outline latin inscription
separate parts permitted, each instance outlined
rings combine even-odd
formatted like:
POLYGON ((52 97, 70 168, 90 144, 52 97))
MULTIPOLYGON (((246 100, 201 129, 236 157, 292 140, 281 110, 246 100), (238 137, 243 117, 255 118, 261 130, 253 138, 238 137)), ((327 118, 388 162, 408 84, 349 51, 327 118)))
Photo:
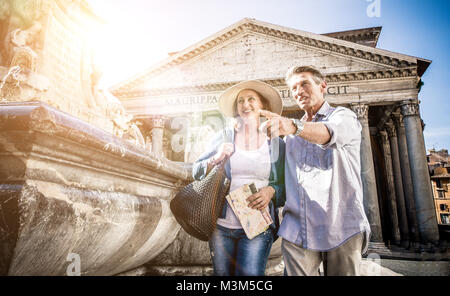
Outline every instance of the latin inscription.
POLYGON ((327 88, 327 94, 332 95, 347 94, 347 88, 350 86, 331 86, 327 88))
POLYGON ((218 96, 214 95, 202 95, 198 96, 178 97, 165 98, 165 104, 168 105, 187 105, 202 104, 200 105, 209 104, 217 104, 218 102, 218 96))
MULTIPOLYGON (((164 104, 167 105, 214 105, 218 104, 219 95, 199 95, 197 96, 173 97, 169 97, 164 99, 164 104)), ((334 95, 347 94, 347 88, 350 86, 331 86, 327 88, 327 95, 334 95)), ((290 90, 280 90, 280 95, 282 99, 286 99, 291 98, 291 94, 290 90)))
MULTIPOLYGON (((327 94, 330 95, 334 95, 347 94, 347 88, 350 86, 346 85, 344 86, 329 86, 327 89, 327 94)), ((281 90, 280 92, 281 98, 285 99, 286 98, 292 98, 291 93, 289 89, 285 90, 281 90)))

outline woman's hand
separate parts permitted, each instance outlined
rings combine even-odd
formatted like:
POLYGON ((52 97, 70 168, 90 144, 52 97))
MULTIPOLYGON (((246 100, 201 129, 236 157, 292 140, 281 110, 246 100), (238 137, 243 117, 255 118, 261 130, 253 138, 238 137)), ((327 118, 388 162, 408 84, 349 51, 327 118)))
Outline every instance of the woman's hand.
POLYGON ((248 197, 247 200, 249 202, 248 207, 258 210, 263 210, 270 202, 275 193, 275 189, 271 186, 267 186, 262 188, 258 191, 258 192, 248 197))
POLYGON ((227 157, 229 157, 233 154, 234 150, 234 146, 233 143, 223 143, 219 148, 217 152, 211 159, 210 163, 214 165, 218 164, 219 163, 227 157))

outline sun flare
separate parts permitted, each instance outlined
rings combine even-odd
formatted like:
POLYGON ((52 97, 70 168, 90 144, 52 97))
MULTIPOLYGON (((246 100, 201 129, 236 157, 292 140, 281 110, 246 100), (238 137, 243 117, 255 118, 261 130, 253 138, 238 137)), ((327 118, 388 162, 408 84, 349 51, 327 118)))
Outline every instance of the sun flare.
MULTIPOLYGON (((154 63, 167 57, 167 51, 164 47, 164 41, 153 38, 149 32, 148 23, 146 19, 144 25, 143 15, 137 15, 123 9, 124 1, 119 4, 119 1, 92 0, 89 2, 95 11, 105 22, 90 33, 90 40, 93 47, 94 57, 94 62, 103 75, 101 82, 103 86, 107 87, 131 77, 138 73, 143 71, 154 63)), ((157 26, 157 20, 151 27, 157 26)))

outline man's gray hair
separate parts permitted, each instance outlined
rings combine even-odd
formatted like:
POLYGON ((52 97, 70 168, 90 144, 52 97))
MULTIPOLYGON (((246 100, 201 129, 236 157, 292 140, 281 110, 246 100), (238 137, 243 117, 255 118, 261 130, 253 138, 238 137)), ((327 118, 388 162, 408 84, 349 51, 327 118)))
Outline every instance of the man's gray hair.
POLYGON ((292 67, 287 71, 285 79, 286 83, 288 83, 289 79, 295 74, 306 72, 313 74, 313 80, 318 84, 325 80, 325 77, 319 70, 312 66, 296 66, 292 67))

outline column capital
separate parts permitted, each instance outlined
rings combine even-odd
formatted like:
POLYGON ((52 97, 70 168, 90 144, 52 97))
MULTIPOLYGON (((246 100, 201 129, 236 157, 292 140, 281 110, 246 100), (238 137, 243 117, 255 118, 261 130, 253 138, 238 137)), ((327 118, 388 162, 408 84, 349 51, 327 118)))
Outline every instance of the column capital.
POLYGON ((383 142, 383 143, 387 143, 389 139, 388 134, 386 130, 387 129, 382 129, 384 130, 380 130, 378 131, 379 135, 381 138, 383 142))
POLYGON ((400 110, 395 110, 397 111, 393 112, 392 111, 391 118, 393 122, 397 128, 400 127, 404 127, 404 123, 402 114, 401 114, 400 110))
POLYGON ((368 113, 369 105, 365 104, 351 104, 350 107, 355 113, 356 114, 358 119, 368 119, 368 113))
POLYGON ((151 115, 141 119, 139 120, 144 124, 146 128, 150 130, 154 128, 164 128, 165 121, 168 119, 164 116, 160 115, 151 115))
POLYGON ((396 137, 397 137, 396 130, 394 124, 392 120, 389 120, 389 121, 385 123, 385 127, 388 134, 389 138, 396 137))
POLYGON ((418 102, 414 101, 403 101, 400 105, 401 115, 402 113, 403 117, 409 116, 413 116, 418 115, 420 114, 419 110, 419 106, 418 102))
POLYGON ((157 115, 147 115, 146 117, 141 119, 145 127, 148 134, 151 138, 151 150, 153 154, 160 157, 164 157, 163 143, 164 139, 164 124, 167 119, 165 116, 157 115))

